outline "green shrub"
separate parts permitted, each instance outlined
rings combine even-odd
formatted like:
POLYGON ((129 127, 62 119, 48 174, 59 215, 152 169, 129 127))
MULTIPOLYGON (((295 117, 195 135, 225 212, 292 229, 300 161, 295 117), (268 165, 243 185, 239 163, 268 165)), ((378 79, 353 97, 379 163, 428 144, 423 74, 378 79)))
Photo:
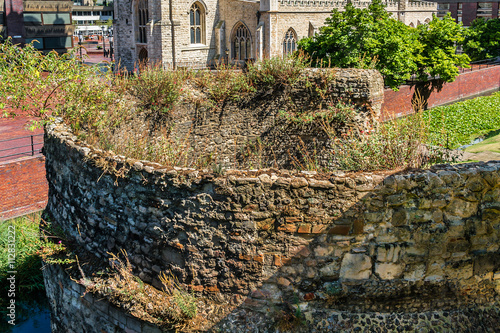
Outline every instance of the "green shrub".
POLYGON ((185 82, 192 74, 190 71, 181 69, 175 70, 169 70, 165 69, 159 64, 141 66, 139 70, 139 75, 131 77, 128 86, 128 90, 132 95, 138 99, 139 106, 146 110, 158 114, 168 114, 179 100, 182 93, 185 82))

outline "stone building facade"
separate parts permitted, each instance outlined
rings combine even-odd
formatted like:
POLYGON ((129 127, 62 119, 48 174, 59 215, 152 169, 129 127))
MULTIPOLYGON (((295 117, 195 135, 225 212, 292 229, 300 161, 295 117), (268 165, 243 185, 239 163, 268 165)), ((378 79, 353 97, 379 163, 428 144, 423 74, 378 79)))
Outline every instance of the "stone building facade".
MULTIPOLYGON (((115 21, 116 57, 124 68, 132 69, 138 60, 150 60, 171 66, 194 67, 225 61, 236 62, 251 58, 258 59, 273 56, 282 56, 295 50, 297 41, 302 38, 314 35, 323 24, 334 8, 342 10, 348 1, 318 0, 158 0, 118 0, 114 2, 115 21)), ((388 11, 404 23, 413 26, 429 21, 437 11, 437 3, 404 0, 399 2, 389 1, 385 2, 388 11)), ((354 5, 361 8, 368 7, 371 1, 353 1, 354 5)))

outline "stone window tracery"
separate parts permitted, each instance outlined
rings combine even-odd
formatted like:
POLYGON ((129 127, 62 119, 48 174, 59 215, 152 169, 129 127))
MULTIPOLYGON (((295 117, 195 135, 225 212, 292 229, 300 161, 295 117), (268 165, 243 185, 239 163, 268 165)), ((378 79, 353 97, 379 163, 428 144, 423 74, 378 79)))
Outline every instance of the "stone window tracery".
POLYGON ((148 0, 140 0, 138 1, 137 12, 137 18, 136 39, 137 43, 147 43, 147 27, 146 25, 149 20, 148 4, 148 0))
POLYGON ((191 7, 189 12, 190 20, 190 44, 204 44, 205 40, 204 41, 205 31, 205 13, 204 8, 199 2, 195 2, 191 7))
POLYGON ((290 28, 285 35, 283 42, 283 54, 284 56, 291 55, 296 49, 296 45, 297 39, 295 31, 291 28, 290 28))
POLYGON ((247 27, 240 22, 235 31, 232 40, 232 51, 233 59, 238 60, 243 60, 248 59, 252 57, 252 42, 250 33, 247 27))

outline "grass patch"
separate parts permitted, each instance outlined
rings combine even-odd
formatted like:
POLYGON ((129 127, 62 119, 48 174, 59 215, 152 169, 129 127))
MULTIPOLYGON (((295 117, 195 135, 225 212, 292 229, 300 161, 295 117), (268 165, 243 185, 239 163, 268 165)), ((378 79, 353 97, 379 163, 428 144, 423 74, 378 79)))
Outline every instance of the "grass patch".
MULTIPOLYGON (((7 279, 12 274, 6 273, 9 271, 16 271, 15 276, 15 299, 21 301, 28 300, 32 297, 34 298, 45 290, 42 272, 42 258, 48 263, 50 263, 54 254, 64 255, 66 249, 60 237, 52 236, 55 232, 52 228, 51 224, 45 222, 42 218, 42 212, 37 212, 20 217, 5 221, 0 224, 0 293, 5 296, 10 290, 10 284, 7 279), (9 257, 9 245, 12 235, 15 235, 15 260, 12 267, 10 265, 12 262, 9 257)), ((6 296, 0 299, 0 313, 4 312, 4 306, 9 300, 6 296)), ((54 263, 67 263, 72 261, 66 257, 61 259, 55 259, 54 263)))
POLYGON ((487 151, 495 152, 500 153, 500 134, 497 133, 500 131, 495 131, 496 135, 493 136, 488 138, 481 142, 466 148, 465 151, 468 152, 475 153, 487 151))
POLYGON ((437 145, 448 145, 448 147, 454 149, 464 145, 470 144, 475 138, 485 135, 500 128, 500 92, 488 96, 484 96, 456 103, 451 105, 436 107, 423 113, 426 120, 429 121, 431 133, 431 142, 437 145))
MULTIPOLYGON (((41 217, 41 213, 39 212, 6 221, 0 224, 0 287, 2 295, 6 295, 9 285, 7 278, 9 276, 8 271, 17 271, 16 276, 16 297, 28 294, 35 291, 44 290, 43 276, 41 270, 41 261, 40 257, 37 253, 43 243, 39 236, 39 228, 41 217), (14 270, 9 265, 9 236, 15 235, 15 257, 14 270)), ((2 297, 2 302, 7 300, 2 297)))

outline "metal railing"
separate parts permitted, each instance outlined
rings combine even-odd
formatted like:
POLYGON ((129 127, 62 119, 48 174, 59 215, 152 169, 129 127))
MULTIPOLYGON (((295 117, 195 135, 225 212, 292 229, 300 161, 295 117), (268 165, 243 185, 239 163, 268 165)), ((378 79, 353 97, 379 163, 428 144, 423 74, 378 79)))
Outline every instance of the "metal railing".
POLYGON ((33 135, 25 136, 4 140, 0 140, 0 161, 4 161, 15 158, 23 156, 33 156, 41 154, 43 146, 43 134, 37 134, 33 135))
POLYGON ((500 61, 495 58, 493 59, 488 59, 477 61, 471 62, 470 64, 470 68, 460 68, 460 73, 468 72, 496 66, 500 65, 500 61))
MULTIPOLYGON (((497 57, 492 59, 487 59, 473 62, 469 63, 470 68, 464 68, 458 67, 460 74, 474 71, 486 68, 498 66, 500 65, 500 60, 497 60, 497 57)), ((440 77, 439 75, 435 76, 428 76, 427 81, 418 80, 417 75, 413 74, 403 85, 414 85, 420 82, 426 82, 439 79, 440 77)), ((390 88, 389 86, 385 85, 384 88, 390 88)), ((384 82, 387 76, 383 76, 384 82)))

